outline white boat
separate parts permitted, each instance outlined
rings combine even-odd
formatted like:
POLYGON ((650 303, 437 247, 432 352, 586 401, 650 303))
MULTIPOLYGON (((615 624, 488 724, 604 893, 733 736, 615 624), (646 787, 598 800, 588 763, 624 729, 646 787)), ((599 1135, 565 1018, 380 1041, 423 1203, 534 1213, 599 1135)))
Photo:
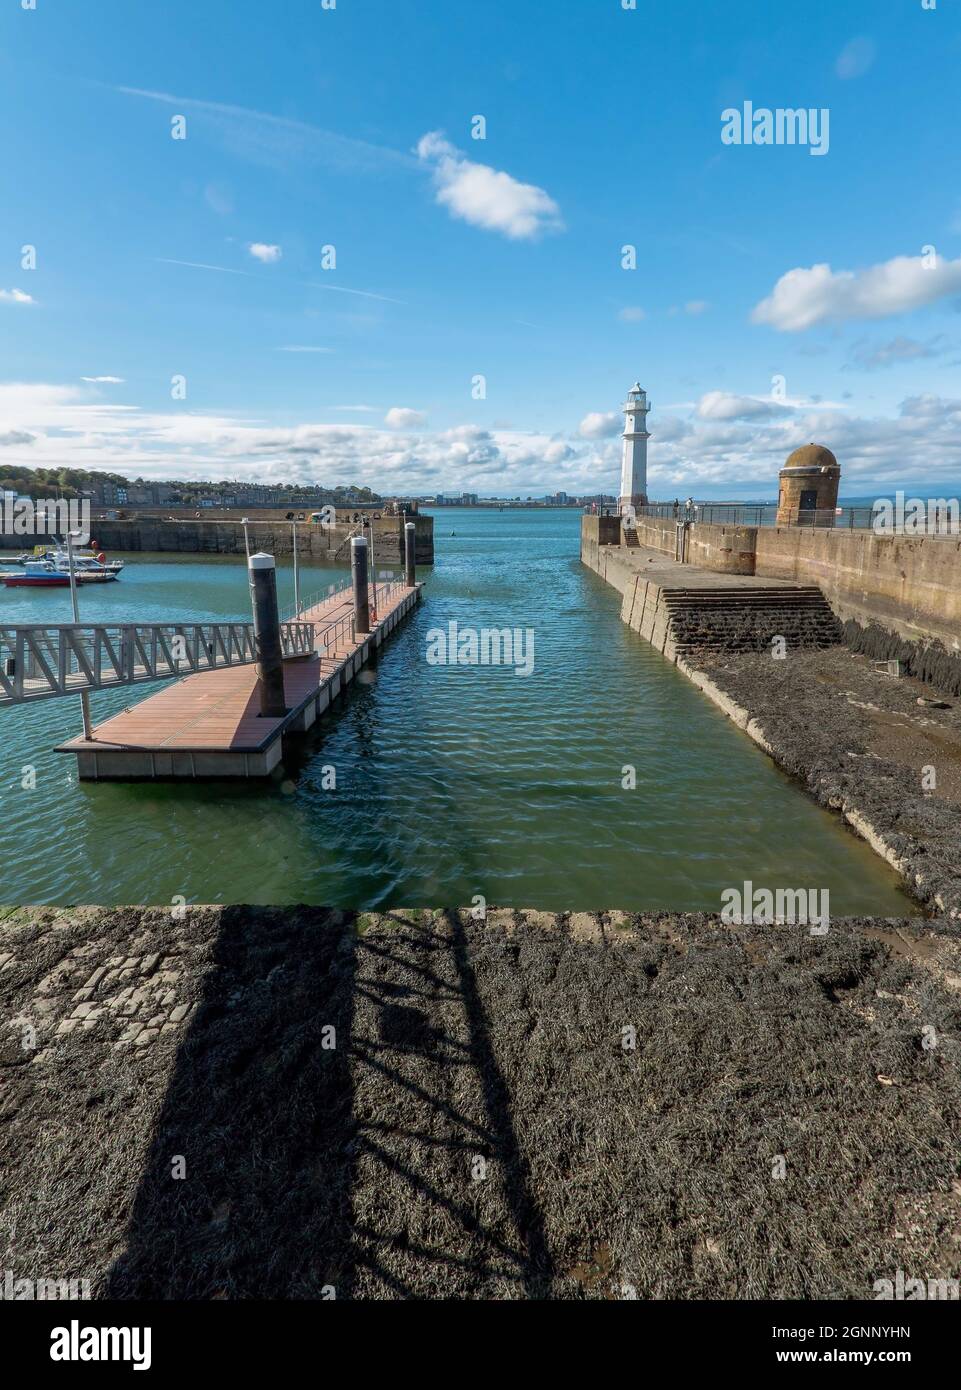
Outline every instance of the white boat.
MULTIPOLYGON (((54 549, 38 545, 33 552, 25 552, 14 558, 9 562, 23 566, 36 562, 45 561, 68 569, 69 565, 68 555, 65 547, 59 543, 54 549)), ((74 549, 74 557, 75 567, 79 569, 81 564, 96 565, 108 570, 118 577, 124 566, 124 562, 119 560, 108 560, 103 552, 87 549, 74 549)))
MULTIPOLYGON (((119 562, 119 568, 109 566, 93 558, 80 558, 74 554, 73 561, 74 576, 78 585, 109 582, 118 580, 123 565, 119 562)), ((70 573, 69 557, 65 551, 61 551, 42 562, 49 565, 56 574, 63 576, 68 584, 70 573)))
MULTIPOLYGON (((101 583, 119 580, 119 571, 95 560, 78 560, 75 556, 74 561, 74 576, 78 584, 101 583)), ((65 555, 61 561, 54 561, 53 566, 56 571, 67 576, 69 583, 69 565, 65 555)))
MULTIPOLYGON (((18 569, 0 572, 0 582, 6 587, 64 587, 70 584, 69 567, 65 555, 61 564, 49 559, 29 559, 18 569)), ((118 573, 95 560, 74 560, 74 576, 78 585, 116 581, 119 577, 118 573)))
MULTIPOLYGON (((124 562, 119 560, 107 560, 104 553, 87 550, 74 550, 73 554, 75 569, 85 568, 91 571, 106 570, 116 577, 120 574, 124 567, 124 562)), ((42 558, 49 560, 58 567, 69 569, 69 559, 67 550, 59 544, 56 549, 44 552, 42 558)))

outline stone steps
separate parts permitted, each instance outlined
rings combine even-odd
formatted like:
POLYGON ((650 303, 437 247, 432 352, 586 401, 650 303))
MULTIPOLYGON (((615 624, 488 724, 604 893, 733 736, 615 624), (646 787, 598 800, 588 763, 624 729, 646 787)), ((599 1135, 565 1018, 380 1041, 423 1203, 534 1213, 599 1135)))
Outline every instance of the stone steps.
POLYGON ((701 651, 758 651, 768 649, 774 637, 783 637, 788 648, 821 648, 837 644, 841 638, 840 624, 820 590, 810 585, 790 588, 663 589, 660 597, 666 613, 668 632, 667 644, 680 656, 701 651))

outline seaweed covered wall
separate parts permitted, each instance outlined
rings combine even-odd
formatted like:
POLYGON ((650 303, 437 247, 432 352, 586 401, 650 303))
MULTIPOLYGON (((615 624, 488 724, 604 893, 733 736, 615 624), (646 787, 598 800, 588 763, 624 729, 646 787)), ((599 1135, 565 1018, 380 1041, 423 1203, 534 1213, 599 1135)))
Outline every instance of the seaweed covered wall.
POLYGON ((875 623, 864 625, 850 618, 843 625, 844 642, 854 651, 880 661, 898 659, 907 663, 908 674, 948 694, 961 696, 961 654, 950 653, 940 641, 911 641, 875 623))

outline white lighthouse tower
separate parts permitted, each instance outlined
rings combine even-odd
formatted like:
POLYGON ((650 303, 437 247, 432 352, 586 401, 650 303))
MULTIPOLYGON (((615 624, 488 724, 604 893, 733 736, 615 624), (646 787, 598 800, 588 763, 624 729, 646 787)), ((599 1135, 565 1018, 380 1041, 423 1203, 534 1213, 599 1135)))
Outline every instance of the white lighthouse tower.
POLYGON ((625 427, 623 432, 621 481, 620 485, 619 508, 622 516, 630 506, 637 508, 647 503, 647 441, 651 437, 646 427, 646 418, 650 408, 645 391, 636 381, 628 393, 627 399, 622 408, 625 415, 625 427))

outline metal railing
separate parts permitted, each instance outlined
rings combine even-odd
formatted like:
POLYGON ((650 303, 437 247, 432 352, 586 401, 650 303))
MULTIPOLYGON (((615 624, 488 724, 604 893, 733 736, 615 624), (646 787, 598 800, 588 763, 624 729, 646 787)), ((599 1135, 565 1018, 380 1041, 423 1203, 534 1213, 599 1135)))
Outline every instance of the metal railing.
MULTIPOLYGON (((0 625, 0 706, 185 676, 228 666, 253 663, 257 660, 252 622, 210 622, 188 624, 0 625)), ((329 653, 345 642, 356 640, 353 611, 327 624, 320 621, 284 620, 280 625, 282 655, 285 659, 329 653)), ((372 607, 383 607, 407 586, 401 581, 378 582, 372 607)), ((325 591, 301 606, 303 610, 332 596, 325 591)))
MULTIPOLYGON (((311 625, 315 632, 313 649, 317 654, 329 657, 340 645, 357 640, 354 612, 352 611, 325 625, 316 619, 311 625)), ((372 617, 378 604, 383 606, 399 593, 405 591, 407 587, 403 581, 379 581, 375 588, 371 585, 372 617)), ((302 611, 306 611, 316 603, 324 601, 331 596, 325 592, 303 603, 302 611)), ((350 589, 349 581, 343 588, 350 589)))
MULTIPOLYGON (((749 527, 765 527, 781 525, 827 529, 875 529, 880 534, 898 534, 898 527, 886 528, 880 524, 878 514, 872 506, 841 507, 822 509, 792 508, 778 520, 778 506, 774 503, 754 503, 696 502, 689 506, 686 502, 649 503, 636 508, 635 515, 639 521, 648 518, 749 527)), ((949 511, 935 508, 928 515, 901 528, 905 533, 919 535, 958 535, 958 530, 949 511)), ((601 515, 619 515, 619 508, 604 506, 601 515)))
POLYGON ((380 581, 376 582, 375 599, 376 604, 382 606, 400 592, 406 591, 407 587, 404 581, 380 581))
POLYGON ((355 620, 352 612, 321 629, 315 641, 315 650, 319 655, 328 657, 342 643, 355 640, 355 620))
MULTIPOLYGON (((253 624, 239 623, 58 625, 54 626, 0 626, 0 706, 164 679, 178 678, 197 672, 256 662, 253 624)), ((285 622, 280 627, 283 657, 311 656, 315 647, 315 628, 313 623, 285 622)))
MULTIPOLYGON (((295 602, 281 610, 281 621, 298 621, 313 608, 341 596, 345 599, 351 596, 352 582, 349 578, 335 585, 330 585, 301 599, 299 611, 295 602)), ((378 601, 384 601, 381 597, 407 587, 403 581, 370 580, 372 598, 375 593, 378 601)))
POLYGON ((350 590, 351 582, 349 577, 310 594, 305 599, 302 595, 299 610, 295 601, 283 607, 280 611, 281 622, 287 622, 298 621, 303 613, 316 606, 335 598, 340 594, 345 594, 350 590))
POLYGON ((743 503, 713 503, 695 502, 691 504, 685 502, 653 503, 636 508, 637 518, 671 519, 678 521, 693 521, 709 523, 752 526, 773 525, 777 510, 776 505, 743 503))

